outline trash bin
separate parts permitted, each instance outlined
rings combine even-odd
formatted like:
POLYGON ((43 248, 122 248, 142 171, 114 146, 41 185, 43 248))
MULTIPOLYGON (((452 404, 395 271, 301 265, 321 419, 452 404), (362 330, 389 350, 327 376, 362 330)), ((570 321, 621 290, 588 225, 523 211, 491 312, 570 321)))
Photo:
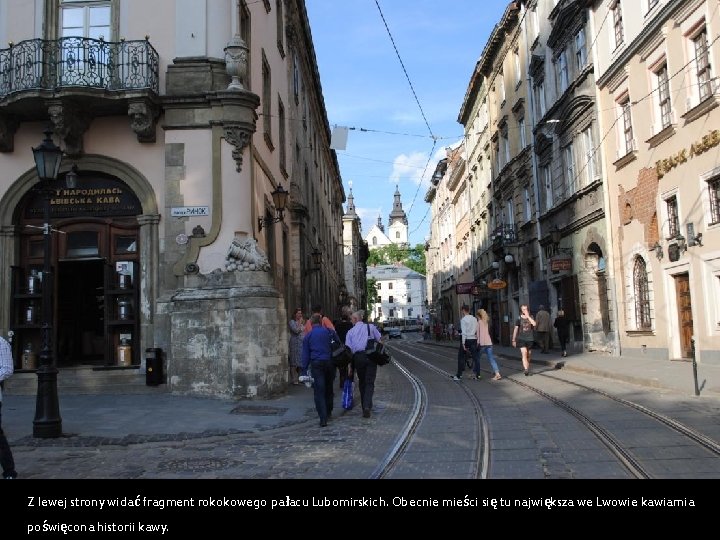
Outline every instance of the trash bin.
POLYGON ((162 354, 162 348, 146 348, 146 385, 151 386, 156 386, 163 383, 162 354))

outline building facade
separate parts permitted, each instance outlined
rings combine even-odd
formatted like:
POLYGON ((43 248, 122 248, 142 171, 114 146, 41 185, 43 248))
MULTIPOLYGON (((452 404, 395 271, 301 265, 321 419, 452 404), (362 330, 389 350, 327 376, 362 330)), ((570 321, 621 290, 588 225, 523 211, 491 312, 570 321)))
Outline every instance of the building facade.
POLYGON ((616 0, 595 2, 592 9, 598 36, 596 71, 603 133, 605 137, 609 198, 619 316, 620 343, 623 353, 668 360, 695 357, 698 362, 720 364, 720 209, 720 164, 718 157, 720 110, 720 87, 717 83, 717 62, 720 58, 720 19, 717 2, 669 0, 639 1, 616 0), (610 23, 601 28, 600 22, 607 13, 610 23))
POLYGON ((345 283, 344 296, 341 289, 341 304, 349 306, 354 311, 367 309, 367 279, 366 275, 369 252, 367 244, 362 238, 361 221, 356 211, 351 185, 347 200, 347 210, 343 217, 343 246, 345 283))
POLYGON ((117 346, 130 345, 133 354, 127 380, 142 377, 147 347, 161 349, 170 391, 233 397, 270 396, 284 391, 287 383, 287 313, 290 306, 335 305, 343 283, 342 204, 345 198, 335 154, 329 147, 330 135, 304 2, 297 0, 219 0, 156 0, 151 8, 163 17, 150 17, 148 3, 137 0, 0 2, 0 38, 10 46, 0 51, 0 89, 2 234, 0 248, 0 329, 14 332, 16 366, 25 345, 38 348, 38 319, 26 315, 38 296, 28 288, 43 259, 41 211, 44 201, 30 151, 45 129, 66 154, 50 202, 53 274, 41 279, 52 291, 53 346, 58 369, 117 367, 117 346), (320 251, 324 272, 315 272, 311 253, 320 251), (78 186, 71 189, 65 181, 70 170, 77 170, 78 186))
POLYGON ((368 319, 386 325, 394 325, 415 326, 423 324, 426 307, 426 277, 400 264, 370 266, 367 271, 368 279, 374 279, 376 284, 377 296, 369 306, 368 319))

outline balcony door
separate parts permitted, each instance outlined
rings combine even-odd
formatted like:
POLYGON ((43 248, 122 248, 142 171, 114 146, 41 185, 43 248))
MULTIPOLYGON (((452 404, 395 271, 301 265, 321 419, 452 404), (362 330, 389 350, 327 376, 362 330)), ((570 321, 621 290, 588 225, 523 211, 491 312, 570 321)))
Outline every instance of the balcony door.
POLYGON ((61 86, 88 85, 104 86, 112 69, 112 54, 109 44, 113 39, 112 18, 112 4, 111 0, 101 1, 61 0, 59 18, 59 35, 61 39, 61 51, 57 73, 61 86))

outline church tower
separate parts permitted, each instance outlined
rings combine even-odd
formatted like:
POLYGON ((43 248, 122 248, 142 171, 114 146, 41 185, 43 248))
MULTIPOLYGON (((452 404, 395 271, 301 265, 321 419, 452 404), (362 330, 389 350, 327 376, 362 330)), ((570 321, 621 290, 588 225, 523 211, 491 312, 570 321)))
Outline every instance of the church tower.
POLYGON ((388 237, 392 243, 401 246, 408 246, 408 222, 406 214, 402 207, 401 196, 397 184, 394 196, 393 209, 389 216, 388 237))

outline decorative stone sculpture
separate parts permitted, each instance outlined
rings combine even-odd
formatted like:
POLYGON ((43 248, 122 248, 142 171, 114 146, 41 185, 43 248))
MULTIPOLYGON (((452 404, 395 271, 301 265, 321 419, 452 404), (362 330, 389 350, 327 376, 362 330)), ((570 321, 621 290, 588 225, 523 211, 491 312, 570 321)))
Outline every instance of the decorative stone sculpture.
POLYGON ((267 258, 257 245, 257 241, 252 238, 243 239, 236 236, 232 242, 226 258, 226 271, 230 272, 237 271, 268 271, 270 268, 269 262, 267 258))
POLYGON ((248 47, 240 35, 235 34, 224 50, 226 58, 226 72, 233 78, 227 89, 230 90, 243 90, 245 89, 242 83, 245 79, 247 75, 248 47))

